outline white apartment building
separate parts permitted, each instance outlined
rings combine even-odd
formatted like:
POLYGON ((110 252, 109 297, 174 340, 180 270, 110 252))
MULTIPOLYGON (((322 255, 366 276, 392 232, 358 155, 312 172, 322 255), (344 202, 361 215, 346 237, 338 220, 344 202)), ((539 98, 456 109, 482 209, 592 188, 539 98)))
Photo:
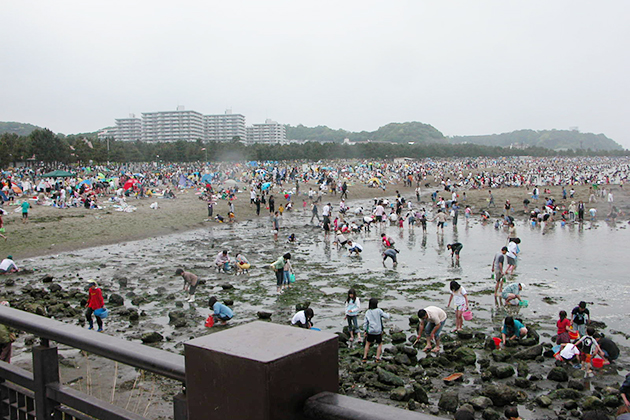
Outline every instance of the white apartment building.
POLYGON ((140 118, 136 118, 134 114, 130 114, 128 118, 116 119, 116 127, 114 137, 116 141, 134 141, 142 139, 142 121, 140 118))
POLYGON ((224 114, 214 115, 203 115, 204 129, 204 141, 214 141, 221 142, 232 141, 235 137, 239 137, 242 141, 246 140, 247 133, 245 123, 245 116, 241 114, 232 114, 231 109, 227 109, 224 114))
POLYGON ((286 143, 286 127, 283 125, 269 119, 268 119, 262 124, 254 124, 247 128, 247 143, 249 144, 262 143, 267 144, 286 143))
POLYGON ((194 111, 186 111, 183 106, 179 106, 176 111, 153 112, 142 113, 142 140, 148 142, 173 142, 181 140, 186 141, 204 140, 203 117, 201 113, 194 111))

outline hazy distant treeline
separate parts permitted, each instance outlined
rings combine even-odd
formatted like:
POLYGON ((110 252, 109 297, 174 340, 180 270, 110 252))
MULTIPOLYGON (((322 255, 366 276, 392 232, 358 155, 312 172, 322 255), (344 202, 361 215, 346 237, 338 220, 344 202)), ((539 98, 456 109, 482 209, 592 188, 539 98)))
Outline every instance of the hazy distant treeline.
POLYGON ((34 130, 29 136, 5 133, 0 136, 0 166, 5 167, 10 166, 14 163, 30 161, 71 163, 138 162, 156 161, 173 162, 213 161, 262 160, 288 160, 303 159, 315 161, 320 159, 351 158, 366 158, 370 159, 403 157, 416 158, 475 157, 480 156, 491 157, 514 156, 630 156, 630 151, 597 151, 585 150, 556 152, 551 150, 537 147, 522 149, 516 149, 470 144, 451 145, 447 144, 431 144, 419 145, 376 143, 366 143, 350 145, 311 142, 304 144, 276 145, 258 145, 247 146, 239 142, 218 143, 191 142, 156 143, 101 141, 94 139, 89 140, 81 136, 58 136, 48 129, 34 130))

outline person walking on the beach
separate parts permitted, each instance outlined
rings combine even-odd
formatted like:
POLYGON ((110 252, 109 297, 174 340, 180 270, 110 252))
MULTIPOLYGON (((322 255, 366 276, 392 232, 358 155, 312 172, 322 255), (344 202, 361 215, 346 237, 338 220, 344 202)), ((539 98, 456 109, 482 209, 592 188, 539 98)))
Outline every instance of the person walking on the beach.
POLYGON ((502 290, 502 282, 504 274, 504 270, 503 268, 506 262, 506 256, 508 249, 507 247, 503 247, 500 252, 495 255, 492 265, 492 271, 495 277, 496 284, 495 285, 495 299, 502 290))
POLYGON ((191 303, 195 301, 195 293, 198 283, 198 278, 194 273, 187 272, 180 268, 178 268, 174 274, 181 276, 184 280, 184 285, 183 290, 188 292, 189 297, 187 301, 191 303))
POLYGON ((272 228, 274 235, 274 241, 278 241, 279 225, 279 212, 277 211, 273 214, 272 221, 272 228))
POLYGON ((30 203, 26 200, 24 200, 21 205, 22 213, 22 223, 24 224, 28 223, 28 212, 30 207, 30 203))
POLYGON ((384 312, 382 309, 378 308, 378 299, 372 297, 369 301, 369 307, 365 314, 364 326, 365 336, 365 345, 363 363, 367 362, 367 358, 371 344, 374 343, 378 344, 376 355, 376 362, 381 362, 382 346, 383 324, 382 318, 390 319, 390 315, 384 312))
POLYGON ((488 201, 488 208, 493 207, 495 207, 494 197, 491 190, 488 191, 489 196, 488 201))
POLYGON ((422 350, 425 352, 431 351, 437 354, 440 350, 440 334, 447 318, 446 312, 440 308, 433 306, 429 306, 418 311, 418 315, 420 322, 417 337, 413 345, 415 345, 421 338, 424 333, 427 337, 426 347, 422 350), (435 342, 435 347, 431 346, 433 341, 435 342))
POLYGON ((347 199, 348 197, 348 189, 346 181, 344 181, 341 187, 341 194, 340 199, 343 200, 347 199))
POLYGON ((310 222, 311 223, 313 223, 314 218, 316 217, 318 221, 318 223, 321 222, 318 212, 317 202, 313 202, 311 208, 312 206, 312 216, 310 222))
MULTIPOLYGON (((93 320, 92 316, 96 310, 100 309, 104 307, 104 301, 101 289, 98 286, 95 280, 89 280, 88 283, 90 285, 89 292, 88 300, 86 304, 87 309, 85 315, 89 325, 88 329, 93 330, 93 320)), ((103 332, 103 323, 102 319, 98 316, 95 315, 98 327, 98 332, 103 332)))
POLYGON ((261 203, 261 199, 259 195, 256 195, 256 197, 254 201, 254 203, 256 207, 256 215, 259 216, 260 214, 261 203))

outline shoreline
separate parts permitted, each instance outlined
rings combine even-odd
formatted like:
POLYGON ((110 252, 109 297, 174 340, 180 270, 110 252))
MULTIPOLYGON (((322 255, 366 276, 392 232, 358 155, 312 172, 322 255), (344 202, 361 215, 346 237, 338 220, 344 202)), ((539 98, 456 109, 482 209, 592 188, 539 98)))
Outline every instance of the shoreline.
MULTIPOLYGON (((111 203, 104 203, 105 209, 91 210, 80 208, 61 209, 43 206, 33 206, 27 224, 21 224, 20 213, 15 213, 16 206, 4 205, 9 214, 4 217, 7 241, 0 241, 0 256, 13 255, 16 260, 41 257, 100 246, 158 237, 174 233, 182 233, 206 227, 210 228, 217 222, 208 220, 206 202, 198 199, 198 191, 192 188, 178 191, 176 199, 161 199, 149 198, 128 200, 128 204, 138 208, 132 213, 114 211, 111 203), (148 206, 156 201, 159 207, 156 211, 148 206)), ((493 190, 496 207, 488 209, 494 221, 503 214, 503 205, 508 198, 512 204, 511 215, 517 220, 524 220, 528 217, 523 210, 522 200, 531 195, 530 190, 523 187, 509 187, 493 190)), ((376 197, 393 198, 397 190, 417 207, 415 188, 392 184, 385 190, 359 185, 350 185, 348 203, 358 200, 368 200, 376 197)), ((464 207, 469 204, 473 211, 473 218, 478 218, 481 210, 487 208, 488 189, 460 190, 460 219, 464 219, 464 207), (466 201, 462 201, 462 192, 466 192, 466 201)), ((241 190, 235 202, 236 223, 266 217, 265 208, 261 208, 261 216, 256 216, 254 208, 249 206, 249 190, 241 190)), ((588 203, 588 185, 576 186, 574 201, 583 200, 588 207, 598 208, 598 220, 603 220, 608 212, 608 204, 600 198, 597 203, 588 203)), ((617 220, 626 221, 630 212, 630 194, 615 184, 615 204, 622 213, 617 220)), ((307 195, 309 186, 314 189, 318 186, 313 182, 300 185, 300 196, 294 203, 294 212, 301 212, 303 207, 302 201, 307 200, 306 212, 311 213, 307 195)), ((427 188, 422 184, 422 198, 424 204, 431 205, 430 193, 439 191, 438 195, 448 199, 448 192, 441 190, 439 184, 427 188)), ((214 207, 214 216, 227 213, 227 200, 218 200, 214 207)), ((339 195, 324 195, 319 210, 329 201, 336 207, 339 202, 339 195)), ((550 187, 553 197, 562 197, 562 187, 550 187)), ((557 201, 561 204, 569 205, 571 199, 557 201)), ((277 206, 282 200, 276 199, 277 206)), ((541 194, 540 204, 545 194, 541 194)))

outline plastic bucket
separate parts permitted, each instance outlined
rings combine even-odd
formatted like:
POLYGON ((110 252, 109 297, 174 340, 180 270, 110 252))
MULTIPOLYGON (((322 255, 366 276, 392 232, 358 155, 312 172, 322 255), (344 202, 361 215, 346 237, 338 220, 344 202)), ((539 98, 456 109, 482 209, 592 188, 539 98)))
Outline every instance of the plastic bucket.
POLYGON ((464 320, 469 321, 473 319, 473 316, 472 311, 468 310, 466 312, 465 310, 462 314, 464 320))
POLYGON ((575 340, 579 338, 579 332, 575 331, 569 331, 569 337, 571 340, 575 340))
POLYGON ((495 344, 496 348, 500 348, 501 342, 502 344, 502 339, 498 337, 494 337, 493 340, 495 344))
POLYGON ((596 368, 602 368, 604 364, 604 360, 602 358, 596 357, 598 358, 592 358, 592 366, 596 368))

